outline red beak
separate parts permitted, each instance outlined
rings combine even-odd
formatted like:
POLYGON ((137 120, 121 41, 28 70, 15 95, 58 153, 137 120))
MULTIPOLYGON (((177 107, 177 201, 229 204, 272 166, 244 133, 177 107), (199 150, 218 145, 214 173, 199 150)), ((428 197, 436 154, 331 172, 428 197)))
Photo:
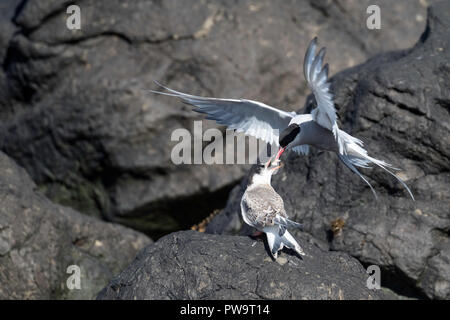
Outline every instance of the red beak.
POLYGON ((286 147, 282 148, 280 148, 276 156, 275 160, 278 160, 281 156, 284 151, 285 151, 286 147))

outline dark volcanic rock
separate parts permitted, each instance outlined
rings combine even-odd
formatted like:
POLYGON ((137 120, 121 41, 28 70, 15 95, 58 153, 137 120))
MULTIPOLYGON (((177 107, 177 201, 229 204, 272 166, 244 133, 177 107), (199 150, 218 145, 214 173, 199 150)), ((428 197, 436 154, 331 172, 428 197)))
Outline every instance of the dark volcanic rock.
POLYGON ((146 236, 122 226, 104 222, 81 214, 69 208, 54 204, 35 191, 36 187, 26 172, 0 151, 0 196, 1 200, 0 213, 0 299, 92 299, 111 278, 129 264, 139 250, 152 241, 146 236), (71 265, 80 266, 81 276, 81 289, 68 290, 66 283, 69 276, 66 269, 71 265))
POLYGON ((323 251, 299 238, 306 255, 303 259, 283 251, 276 262, 271 259, 262 241, 254 241, 248 237, 211 235, 192 231, 185 231, 167 235, 140 252, 133 263, 119 275, 112 280, 108 286, 99 293, 98 299, 378 299, 383 297, 379 291, 369 290, 366 285, 368 275, 358 261, 344 253, 323 251))
MULTIPOLYGON (((225 203, 228 192, 245 174, 245 166, 175 166, 170 160, 171 149, 177 142, 170 141, 171 132, 178 127, 192 130, 193 120, 201 117, 173 99, 151 95, 142 89, 154 89, 153 79, 181 90, 202 95, 252 98, 283 107, 301 104, 307 92, 306 87, 298 72, 306 45, 315 34, 328 46, 333 71, 358 64, 379 51, 410 47, 423 29, 425 13, 422 1, 377 1, 382 11, 382 31, 366 29, 367 7, 372 1, 266 1, 250 2, 209 1, 205 3, 199 1, 93 0, 77 1, 81 9, 81 30, 67 30, 66 25, 66 7, 74 1, 52 1, 28 0, 18 5, 9 0, 5 16, 10 19, 15 12, 14 24, 6 18, 2 30, 0 54, 3 63, 0 75, 0 148, 27 170, 42 191, 54 201, 71 206, 81 211, 123 223, 153 234, 159 234, 189 226, 225 203)), ((214 125, 206 121, 203 128, 214 125)))
MULTIPOLYGON (((446 1, 433 5, 429 10, 427 28, 418 43, 410 50, 378 56, 362 65, 342 72, 333 78, 332 86, 343 129, 362 140, 372 156, 383 159, 405 170, 398 173, 411 188, 416 198, 416 203, 411 200, 402 186, 382 170, 374 169, 364 171, 379 195, 379 202, 375 201, 368 187, 355 175, 342 165, 334 154, 323 152, 314 152, 310 157, 300 157, 290 153, 285 159, 285 167, 274 179, 274 187, 284 199, 287 211, 295 220, 304 222, 307 231, 317 238, 329 242, 331 249, 347 252, 365 264, 378 264, 382 269, 382 285, 387 286, 404 295, 444 299, 450 299, 450 193, 450 36, 450 2, 446 1)), ((212 222, 211 232, 235 232, 237 228, 240 192, 236 189, 226 211, 218 216, 220 223, 212 222)))

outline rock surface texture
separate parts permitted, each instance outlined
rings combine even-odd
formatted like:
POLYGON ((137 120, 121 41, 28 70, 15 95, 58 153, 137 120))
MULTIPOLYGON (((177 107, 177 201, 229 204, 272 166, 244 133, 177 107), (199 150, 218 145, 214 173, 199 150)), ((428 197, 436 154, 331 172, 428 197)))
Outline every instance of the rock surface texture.
POLYGON ((308 243, 301 242, 307 256, 302 259, 283 250, 276 261, 272 260, 262 241, 254 241, 248 237, 205 234, 193 231, 186 231, 169 234, 142 250, 132 264, 119 275, 114 278, 98 295, 97 299, 378 299, 382 297, 381 292, 368 289, 366 285, 368 275, 358 261, 344 253, 324 251, 308 243))
MULTIPOLYGON (((416 198, 415 203, 410 199, 403 187, 381 169, 362 170, 378 193, 379 201, 375 200, 369 188, 355 175, 342 165, 334 154, 314 151, 309 157, 300 157, 291 152, 285 159, 285 167, 273 180, 273 186, 284 199, 287 213, 297 221, 303 222, 307 231, 316 238, 328 243, 332 250, 344 251, 355 257, 365 265, 376 264, 382 268, 382 284, 401 294, 422 298, 450 299, 450 293, 450 126, 450 22, 450 2, 444 1, 432 5, 429 10, 427 28, 413 49, 380 55, 359 66, 341 72, 332 78, 332 88, 341 122, 341 128, 364 141, 366 148, 373 157, 382 159, 405 170, 397 173, 410 187, 416 198)), ((238 204, 243 191, 241 187, 234 190, 226 208, 209 226, 208 231, 215 233, 233 233, 239 231, 238 204)), ((309 97, 305 108, 311 111, 313 98, 309 97)), ((332 57, 327 60, 333 66, 332 57)))
MULTIPOLYGON (((255 99, 283 108, 295 109, 302 104, 307 92, 300 70, 304 52, 309 41, 316 35, 328 46, 332 73, 362 62, 379 52, 411 46, 424 29, 426 4, 423 0, 378 1, 382 11, 382 31, 366 28, 367 8, 371 1, 274 1, 268 0, 251 2, 207 1, 87 0, 74 2, 81 8, 81 30, 68 30, 66 7, 74 1, 42 0, 17 1, 4 0, 1 7, 0 56, 2 63, 0 75, 0 148, 28 171, 40 189, 53 201, 70 206, 80 211, 122 223, 156 236, 190 226, 224 205, 230 189, 240 181, 246 172, 245 166, 174 165, 170 159, 171 149, 179 141, 171 141, 171 133, 179 127, 192 131, 193 121, 202 117, 174 99, 152 95, 145 89, 155 89, 154 79, 182 91, 201 95, 255 99)), ((215 125, 205 120, 203 130, 215 125)))
POLYGON ((79 213, 69 208, 54 204, 42 195, 35 191, 36 187, 25 171, 4 154, 0 153, 0 299, 92 299, 108 282, 116 274, 125 268, 132 260, 140 249, 152 241, 144 235, 119 225, 103 222, 79 213), (67 274, 67 268, 72 265, 80 267, 80 289, 69 290, 66 284, 67 279, 74 274, 74 270, 67 274))

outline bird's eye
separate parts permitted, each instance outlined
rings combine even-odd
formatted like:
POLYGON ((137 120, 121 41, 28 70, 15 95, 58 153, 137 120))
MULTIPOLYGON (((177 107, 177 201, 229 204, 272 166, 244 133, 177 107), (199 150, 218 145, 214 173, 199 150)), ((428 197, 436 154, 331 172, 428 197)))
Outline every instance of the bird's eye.
POLYGON ((300 127, 298 124, 292 123, 294 124, 289 125, 286 129, 282 131, 279 137, 279 145, 283 148, 287 146, 290 142, 292 142, 300 131, 300 127))
POLYGON ((264 169, 264 164, 258 164, 256 168, 256 172, 259 173, 261 173, 264 169))

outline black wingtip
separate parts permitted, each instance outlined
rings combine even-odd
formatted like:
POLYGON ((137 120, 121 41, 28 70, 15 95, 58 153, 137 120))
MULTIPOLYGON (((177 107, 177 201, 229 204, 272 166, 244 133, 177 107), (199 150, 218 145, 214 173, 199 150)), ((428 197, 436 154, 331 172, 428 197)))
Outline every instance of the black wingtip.
POLYGON ((318 40, 317 36, 313 38, 310 42, 308 47, 310 48, 313 47, 317 47, 317 44, 318 40))
POLYGON ((313 38, 310 42, 308 46, 308 48, 310 48, 314 46, 315 47, 317 47, 317 44, 318 40, 317 36, 313 38))

